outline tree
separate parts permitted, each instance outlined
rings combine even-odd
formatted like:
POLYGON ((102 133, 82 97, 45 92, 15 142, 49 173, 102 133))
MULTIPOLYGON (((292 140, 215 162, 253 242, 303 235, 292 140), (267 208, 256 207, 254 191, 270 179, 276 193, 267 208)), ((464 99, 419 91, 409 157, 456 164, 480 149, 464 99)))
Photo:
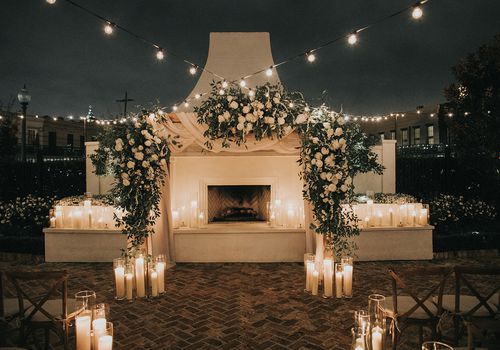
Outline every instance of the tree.
POLYGON ((9 98, 7 103, 3 103, 0 100, 0 110, 3 114, 0 120, 0 158, 8 158, 14 156, 15 154, 17 142, 17 124, 15 120, 15 115, 11 111, 12 108, 15 102, 15 97, 9 98))

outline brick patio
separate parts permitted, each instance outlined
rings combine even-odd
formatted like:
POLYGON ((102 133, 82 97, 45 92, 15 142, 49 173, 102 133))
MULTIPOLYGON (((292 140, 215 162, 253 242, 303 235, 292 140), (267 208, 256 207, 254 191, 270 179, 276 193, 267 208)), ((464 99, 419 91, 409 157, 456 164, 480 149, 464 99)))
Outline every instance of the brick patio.
MULTIPOLYGON (((153 300, 117 301, 113 299, 113 277, 111 264, 64 264, 16 265, 1 263, 1 268, 16 267, 35 269, 67 269, 71 275, 69 283, 70 296, 82 289, 96 290, 98 301, 110 303, 115 335, 115 349, 330 349, 349 349, 351 340, 352 312, 357 309, 366 308, 368 294, 375 293, 390 295, 391 287, 387 272, 387 267, 469 264, 482 265, 499 263, 498 257, 480 260, 460 259, 425 262, 375 262, 355 264, 354 285, 354 297, 350 300, 325 299, 311 296, 303 292, 304 275, 302 264, 186 264, 178 265, 169 270, 167 276, 167 294, 153 300)), ((404 333, 402 349, 417 349, 416 338, 417 331, 410 330, 404 333)), ((7 294, 13 293, 7 285, 7 294)))

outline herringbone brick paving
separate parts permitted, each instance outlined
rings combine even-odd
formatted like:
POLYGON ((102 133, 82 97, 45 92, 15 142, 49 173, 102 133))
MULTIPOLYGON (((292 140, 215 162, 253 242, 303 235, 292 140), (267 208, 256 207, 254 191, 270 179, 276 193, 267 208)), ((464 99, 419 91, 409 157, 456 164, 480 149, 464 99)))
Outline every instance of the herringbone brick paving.
MULTIPOLYGON (((304 273, 302 264, 180 264, 167 271, 167 292, 158 298, 149 300, 136 300, 132 302, 114 300, 113 276, 111 264, 97 263, 71 264, 47 263, 36 266, 21 266, 30 269, 67 269, 71 275, 69 283, 70 296, 82 289, 96 290, 98 302, 108 302, 111 307, 111 320, 114 324, 115 349, 305 349, 349 349, 351 340, 350 330, 354 310, 366 308, 368 295, 374 293, 390 295, 391 287, 387 271, 389 266, 411 266, 471 264, 471 260, 457 260, 425 262, 371 262, 355 264, 354 285, 354 297, 350 299, 325 299, 304 294, 304 273)), ((402 349, 417 349, 415 330, 404 332, 402 349)), ((474 261, 479 265, 495 263, 491 261, 474 261)), ((13 293, 7 285, 6 293, 13 293)))

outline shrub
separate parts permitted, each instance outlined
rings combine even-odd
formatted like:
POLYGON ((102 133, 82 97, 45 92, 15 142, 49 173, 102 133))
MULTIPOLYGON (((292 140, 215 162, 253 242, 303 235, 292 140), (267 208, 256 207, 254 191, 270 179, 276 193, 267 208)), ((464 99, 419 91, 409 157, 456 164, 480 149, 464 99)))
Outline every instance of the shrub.
POLYGON ((49 220, 49 212, 53 202, 53 198, 49 197, 38 197, 31 195, 23 197, 18 197, 13 200, 0 202, 0 234, 6 236, 29 235, 36 235, 41 234, 43 228, 48 226, 49 220))

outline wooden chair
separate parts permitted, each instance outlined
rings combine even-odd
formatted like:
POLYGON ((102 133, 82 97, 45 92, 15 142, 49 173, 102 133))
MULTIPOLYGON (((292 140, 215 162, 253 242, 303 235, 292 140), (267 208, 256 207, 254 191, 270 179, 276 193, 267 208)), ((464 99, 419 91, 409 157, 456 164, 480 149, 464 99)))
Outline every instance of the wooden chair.
POLYGON ((45 349, 49 349, 50 341, 50 332, 53 331, 60 337, 64 345, 64 349, 68 349, 68 332, 69 324, 73 316, 68 316, 68 304, 73 311, 75 303, 73 299, 67 299, 67 285, 68 275, 67 271, 50 271, 28 272, 14 271, 16 272, 6 272, 7 279, 14 285, 17 296, 19 310, 25 310, 20 317, 21 322, 20 327, 20 344, 24 344, 30 334, 34 336, 34 332, 38 329, 43 329, 45 334, 45 349), (29 281, 34 282, 45 289, 41 295, 31 290, 24 289, 22 284, 29 281), (33 307, 26 309, 25 306, 29 304, 33 307))
POLYGON ((423 328, 426 327, 430 328, 434 339, 436 339, 437 333, 437 327, 442 311, 442 299, 444 288, 448 278, 453 272, 452 268, 434 267, 426 267, 422 268, 406 268, 398 269, 397 273, 394 268, 389 269, 392 281, 392 297, 386 298, 386 314, 395 321, 397 325, 397 329, 392 332, 392 349, 396 349, 399 339, 398 328, 402 333, 408 326, 419 326, 419 343, 423 343, 423 328), (418 289, 423 291, 417 292, 416 283, 410 280, 418 277, 425 280, 425 285, 420 285, 418 289), (433 283, 428 280, 433 276, 437 276, 439 279, 437 283, 433 283), (437 296, 437 302, 432 301, 433 296, 437 296))
POLYGON ((462 322, 465 323, 467 331, 467 349, 474 349, 474 328, 478 329, 484 332, 491 331, 496 332, 500 332, 500 320, 498 317, 500 313, 500 268, 464 267, 457 266, 455 269, 455 295, 445 295, 443 298, 443 308, 454 313, 455 343, 457 346, 462 335, 461 326, 462 322), (479 276, 490 277, 488 281, 493 281, 491 287, 487 288, 489 290, 480 290, 479 286, 471 280, 471 276, 479 276))

